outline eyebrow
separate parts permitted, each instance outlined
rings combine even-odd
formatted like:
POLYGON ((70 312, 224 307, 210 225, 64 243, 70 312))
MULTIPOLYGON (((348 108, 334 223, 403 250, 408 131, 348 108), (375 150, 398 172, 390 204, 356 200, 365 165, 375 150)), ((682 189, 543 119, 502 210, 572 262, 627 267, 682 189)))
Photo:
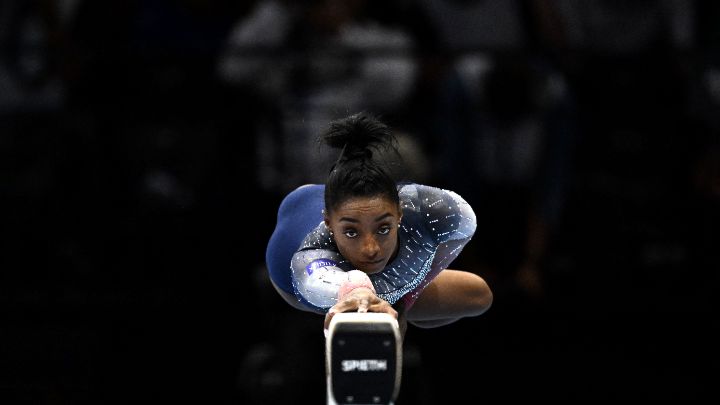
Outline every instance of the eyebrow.
MULTIPOLYGON (((361 222, 356 219, 348 217, 342 217, 337 221, 342 222, 346 222, 357 223, 361 222)), ((375 223, 383 220, 388 217, 393 217, 392 213, 388 212, 380 216, 375 219, 375 223)))

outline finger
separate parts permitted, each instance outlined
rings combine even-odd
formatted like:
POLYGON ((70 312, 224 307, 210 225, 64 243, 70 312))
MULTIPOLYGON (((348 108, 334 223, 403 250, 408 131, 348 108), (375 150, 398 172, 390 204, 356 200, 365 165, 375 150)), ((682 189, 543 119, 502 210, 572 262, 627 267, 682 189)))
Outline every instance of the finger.
POLYGON ((324 325, 324 329, 327 330, 333 317, 337 312, 338 311, 334 308, 331 308, 326 315, 324 325))
POLYGON ((365 313, 368 312, 369 302, 368 300, 364 298, 365 299, 361 299, 359 304, 358 307, 357 312, 361 313, 365 313))

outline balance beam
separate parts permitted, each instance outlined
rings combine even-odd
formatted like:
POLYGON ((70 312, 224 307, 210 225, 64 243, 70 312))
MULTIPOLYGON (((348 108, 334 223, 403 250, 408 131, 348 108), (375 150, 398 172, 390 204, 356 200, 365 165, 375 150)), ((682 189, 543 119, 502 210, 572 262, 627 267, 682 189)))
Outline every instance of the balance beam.
POLYGON ((393 405, 399 392, 402 367, 402 340, 397 320, 391 315, 384 313, 365 313, 350 312, 335 314, 330 323, 326 337, 326 359, 327 405, 351 405, 372 404, 393 405))

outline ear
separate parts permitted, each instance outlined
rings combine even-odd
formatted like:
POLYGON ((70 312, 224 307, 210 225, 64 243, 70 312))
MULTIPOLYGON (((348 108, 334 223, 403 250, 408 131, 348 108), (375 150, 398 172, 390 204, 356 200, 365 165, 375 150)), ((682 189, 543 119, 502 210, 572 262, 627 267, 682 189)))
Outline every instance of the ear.
POLYGON ((323 216, 323 220, 325 224, 328 229, 330 228, 330 219, 326 210, 324 208, 322 211, 323 216))

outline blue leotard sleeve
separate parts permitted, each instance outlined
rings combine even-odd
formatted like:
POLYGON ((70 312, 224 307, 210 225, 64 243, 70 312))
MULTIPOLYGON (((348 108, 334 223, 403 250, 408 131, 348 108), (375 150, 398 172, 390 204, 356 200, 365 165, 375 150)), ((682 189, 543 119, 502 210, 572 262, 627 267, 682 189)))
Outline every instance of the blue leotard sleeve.
POLYGON ((270 278, 277 287, 290 294, 294 294, 291 272, 291 262, 293 255, 298 249, 306 236, 323 221, 322 210, 324 206, 324 185, 304 185, 292 191, 284 198, 279 207, 276 226, 267 245, 265 259, 270 278))

